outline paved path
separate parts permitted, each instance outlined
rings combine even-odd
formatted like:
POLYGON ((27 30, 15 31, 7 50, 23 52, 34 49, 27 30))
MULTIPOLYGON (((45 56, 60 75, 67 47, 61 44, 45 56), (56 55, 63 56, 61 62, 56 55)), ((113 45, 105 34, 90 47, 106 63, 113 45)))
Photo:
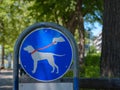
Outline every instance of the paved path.
POLYGON ((11 70, 1 70, 0 73, 0 90, 12 90, 13 86, 13 71, 11 70))

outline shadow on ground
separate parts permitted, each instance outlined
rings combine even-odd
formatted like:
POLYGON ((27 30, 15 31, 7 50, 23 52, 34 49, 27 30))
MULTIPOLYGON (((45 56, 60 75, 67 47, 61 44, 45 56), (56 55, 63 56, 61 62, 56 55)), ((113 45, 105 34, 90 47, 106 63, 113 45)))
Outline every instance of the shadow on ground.
POLYGON ((0 73, 0 90, 12 90, 13 86, 13 71, 11 70, 1 70, 0 73))

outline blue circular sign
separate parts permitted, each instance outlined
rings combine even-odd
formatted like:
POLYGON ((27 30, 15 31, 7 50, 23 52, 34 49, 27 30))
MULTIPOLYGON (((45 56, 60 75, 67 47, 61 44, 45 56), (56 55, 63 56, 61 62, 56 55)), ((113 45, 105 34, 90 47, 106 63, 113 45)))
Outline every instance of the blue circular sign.
POLYGON ((19 54, 20 62, 22 66, 26 73, 32 77, 33 78, 37 80, 46 82, 48 81, 52 81, 58 79, 64 75, 69 69, 72 62, 73 56, 72 46, 68 37, 62 32, 61 31, 54 28, 47 27, 43 27, 41 28, 37 28, 34 30, 28 33, 24 38, 21 43, 20 48, 19 54))

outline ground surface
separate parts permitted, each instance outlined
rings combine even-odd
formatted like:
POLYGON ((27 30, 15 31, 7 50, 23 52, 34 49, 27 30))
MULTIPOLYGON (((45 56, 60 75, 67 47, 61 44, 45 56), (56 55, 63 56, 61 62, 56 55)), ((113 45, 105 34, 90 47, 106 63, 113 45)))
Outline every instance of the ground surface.
POLYGON ((1 70, 0 73, 0 90, 12 90, 13 88, 13 71, 11 70, 1 70))

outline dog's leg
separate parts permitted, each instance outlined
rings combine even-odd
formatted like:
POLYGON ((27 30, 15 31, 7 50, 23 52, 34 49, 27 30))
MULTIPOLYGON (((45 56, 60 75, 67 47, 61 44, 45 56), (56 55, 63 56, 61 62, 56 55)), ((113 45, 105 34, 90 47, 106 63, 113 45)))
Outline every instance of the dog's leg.
POLYGON ((33 68, 34 66, 32 73, 35 73, 37 68, 37 61, 34 61, 33 68))
POLYGON ((49 65, 53 68, 52 69, 51 73, 53 73, 55 70, 55 64, 53 56, 52 58, 51 56, 48 60, 49 65))
POLYGON ((54 66, 56 67, 57 71, 56 73, 58 74, 59 73, 59 69, 57 65, 55 64, 54 66))
POLYGON ((53 66, 52 65, 52 69, 51 73, 53 73, 55 71, 55 67, 53 66))

